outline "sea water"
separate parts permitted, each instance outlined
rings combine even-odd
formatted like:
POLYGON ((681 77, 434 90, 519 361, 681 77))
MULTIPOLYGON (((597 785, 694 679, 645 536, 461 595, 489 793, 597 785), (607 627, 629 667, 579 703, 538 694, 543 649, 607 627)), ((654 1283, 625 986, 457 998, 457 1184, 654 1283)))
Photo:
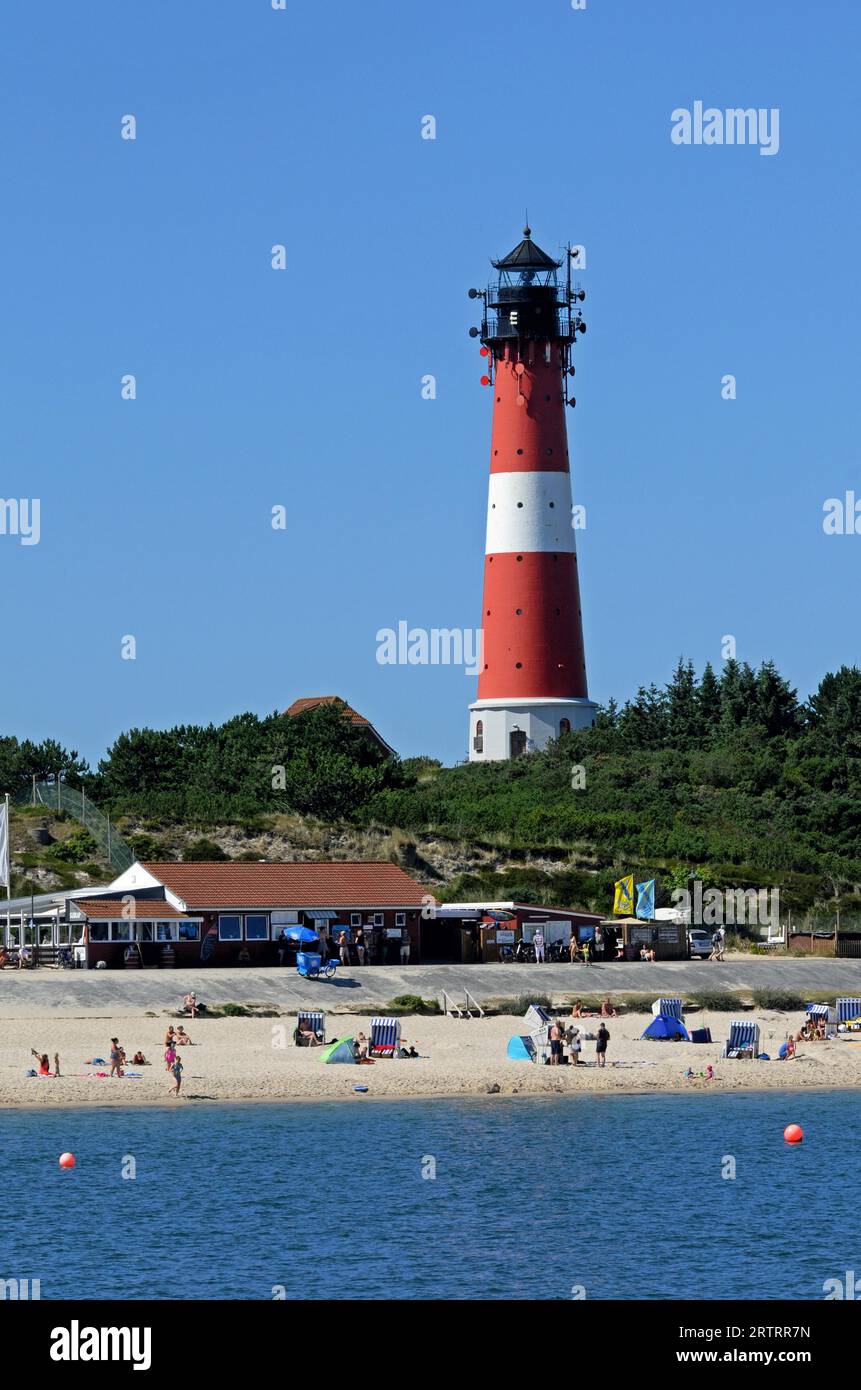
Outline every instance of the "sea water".
POLYGON ((861 1213, 857 1175, 861 1120, 856 1092, 824 1092, 382 1101, 356 1095, 339 1102, 229 1105, 178 1104, 161 1108, 5 1111, 0 1116, 4 1209, 0 1224, 0 1280, 38 1280, 41 1299, 342 1298, 547 1299, 822 1298, 825 1283, 861 1266, 861 1213), (781 1137, 790 1121, 803 1125, 805 1142, 792 1148, 781 1137), (57 1156, 68 1149, 77 1156, 74 1171, 59 1170, 57 1156))

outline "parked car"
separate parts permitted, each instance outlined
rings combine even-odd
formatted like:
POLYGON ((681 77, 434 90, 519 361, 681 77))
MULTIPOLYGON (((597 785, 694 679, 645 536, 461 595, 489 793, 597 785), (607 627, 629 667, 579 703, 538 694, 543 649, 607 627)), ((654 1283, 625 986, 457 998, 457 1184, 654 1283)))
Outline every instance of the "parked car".
POLYGON ((712 951, 712 936, 705 929, 688 929, 687 936, 690 958, 708 958, 712 951))

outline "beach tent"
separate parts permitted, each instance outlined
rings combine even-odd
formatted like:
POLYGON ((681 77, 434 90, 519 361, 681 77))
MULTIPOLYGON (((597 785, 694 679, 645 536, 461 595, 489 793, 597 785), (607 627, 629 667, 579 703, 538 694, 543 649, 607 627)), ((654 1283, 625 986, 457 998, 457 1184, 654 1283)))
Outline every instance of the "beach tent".
POLYGON ((355 1064, 356 1060, 353 1048, 353 1037, 346 1037, 337 1040, 320 1050, 320 1059, 325 1063, 340 1063, 355 1064))
POLYGON ((665 1040, 678 1038, 689 1041, 689 1036, 684 1024, 681 1020, 676 1017, 658 1014, 652 1021, 641 1036, 641 1039, 658 1040, 665 1040))
POLYGON ((507 1052, 508 1058, 514 1060, 522 1060, 534 1062, 536 1058, 535 1044, 530 1036, 513 1036, 509 1042, 507 1052))
POLYGON ((683 1001, 679 998, 660 998, 652 1004, 651 1010, 652 1014, 658 1016, 670 1017, 681 1021, 684 1015, 683 1006, 683 1001))

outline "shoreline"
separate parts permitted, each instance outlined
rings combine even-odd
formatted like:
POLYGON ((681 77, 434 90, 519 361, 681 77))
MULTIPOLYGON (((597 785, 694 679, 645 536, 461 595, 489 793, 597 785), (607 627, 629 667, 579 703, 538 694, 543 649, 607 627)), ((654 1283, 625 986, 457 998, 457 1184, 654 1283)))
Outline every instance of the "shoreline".
MULTIPOLYGON (((600 1090, 551 1088, 504 1090, 409 1092, 382 1095, 347 1093, 316 1096, 306 1095, 207 1097, 180 1097, 180 1104, 190 1098, 197 1106, 224 1107, 291 1105, 315 1106, 348 1101, 369 1104, 398 1104, 406 1102, 478 1101, 497 1102, 541 1099, 552 1100, 585 1099, 691 1097, 704 1094, 750 1096, 766 1093, 796 1097, 801 1093, 845 1092, 848 1096, 857 1092, 861 1084, 819 1082, 801 1086, 781 1084, 762 1086, 664 1086, 645 1088, 608 1087, 600 1090)), ((152 1097, 129 1104, 100 1100, 92 1103, 60 1102, 48 1105, 31 1102, 0 1103, 0 1111, 32 1113, 72 1113, 104 1111, 161 1109, 173 1112, 178 1106, 176 1101, 152 1097)))

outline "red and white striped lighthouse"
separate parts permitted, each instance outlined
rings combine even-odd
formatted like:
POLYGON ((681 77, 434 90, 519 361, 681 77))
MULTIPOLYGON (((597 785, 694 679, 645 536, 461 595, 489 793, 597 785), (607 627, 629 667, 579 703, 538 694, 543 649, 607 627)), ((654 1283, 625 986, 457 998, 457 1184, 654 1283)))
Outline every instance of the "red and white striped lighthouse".
POLYGON ((565 416, 567 376, 574 371, 570 361, 572 343, 585 329, 578 306, 586 294, 571 286, 569 253, 563 285, 557 277, 562 263, 538 248, 526 226, 523 241, 505 258, 492 262, 500 277, 485 291, 469 291, 485 303, 481 329, 469 330, 481 338, 494 397, 482 618, 483 650, 477 700, 470 705, 470 761, 486 761, 513 758, 542 747, 565 731, 592 724, 596 707, 588 698, 565 416))

